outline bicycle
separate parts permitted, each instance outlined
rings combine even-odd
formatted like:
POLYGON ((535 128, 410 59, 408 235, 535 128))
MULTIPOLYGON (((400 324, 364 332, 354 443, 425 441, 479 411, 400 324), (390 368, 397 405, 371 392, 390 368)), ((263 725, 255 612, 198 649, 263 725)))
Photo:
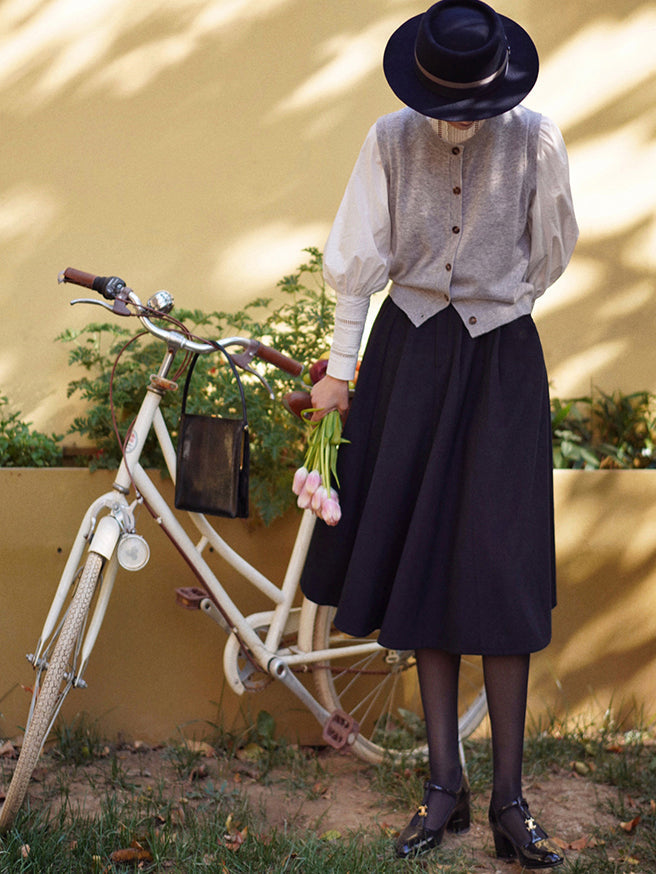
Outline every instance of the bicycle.
MULTIPOLYGON (((106 611, 118 569, 137 571, 146 565, 150 547, 136 530, 135 510, 143 504, 188 563, 199 585, 177 589, 177 597, 184 606, 200 609, 227 633, 222 665, 228 685, 239 696, 275 679, 285 685, 312 713, 323 728, 324 742, 337 749, 349 749, 368 763, 379 763, 384 757, 416 759, 427 754, 420 727, 423 723, 413 651, 384 650, 373 637, 358 639, 348 637, 333 627, 334 608, 319 606, 303 598, 301 606, 293 606, 315 520, 310 510, 304 510, 282 585, 276 585, 233 550, 202 514, 188 513, 201 538, 194 544, 138 460, 148 434, 154 431, 173 482, 176 477, 176 453, 159 405, 164 395, 178 386, 170 377, 177 354, 205 355, 235 348, 242 351, 228 353, 239 367, 256 375, 268 390, 266 379, 251 363, 256 358, 298 376, 304 366, 252 338, 232 337, 213 342, 195 337, 170 315, 174 299, 166 292, 156 292, 145 305, 120 277, 100 277, 70 268, 59 275, 59 281, 95 290, 106 300, 79 298, 70 303, 100 305, 118 316, 136 316, 147 331, 167 345, 161 365, 145 388, 143 401, 122 448, 124 454, 111 491, 99 496, 86 511, 76 536, 34 652, 26 656, 35 671, 32 696, 20 754, 0 814, 0 832, 9 829, 23 803, 34 768, 65 698, 72 689, 85 687, 84 674, 106 611), (202 556, 209 546, 272 602, 272 610, 244 616, 202 556), (315 695, 296 674, 310 672, 315 682, 315 695)), ((481 722, 487 710, 480 662, 462 659, 459 724, 461 743, 481 722)))

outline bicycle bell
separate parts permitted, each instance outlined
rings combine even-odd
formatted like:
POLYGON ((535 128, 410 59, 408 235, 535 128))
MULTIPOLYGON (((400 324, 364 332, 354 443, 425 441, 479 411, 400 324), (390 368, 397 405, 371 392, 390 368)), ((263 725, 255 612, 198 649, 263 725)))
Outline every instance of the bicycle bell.
POLYGON ((118 562, 123 569, 130 571, 136 571, 140 570, 148 563, 150 556, 150 550, 146 540, 141 536, 133 533, 123 534, 118 544, 117 553, 118 562))
POLYGON ((174 300, 171 294, 165 290, 159 290, 150 297, 147 303, 148 307, 159 312, 168 313, 173 309, 174 304, 174 300))

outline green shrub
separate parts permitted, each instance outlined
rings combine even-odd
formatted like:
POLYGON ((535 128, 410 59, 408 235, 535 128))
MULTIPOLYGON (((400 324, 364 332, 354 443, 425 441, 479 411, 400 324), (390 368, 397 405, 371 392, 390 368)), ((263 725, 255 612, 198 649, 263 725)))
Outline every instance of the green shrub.
POLYGON ((608 468, 629 469, 656 468, 656 396, 646 390, 627 394, 618 391, 608 395, 597 389, 594 395, 566 400, 553 399, 551 405, 554 454, 554 467, 559 468, 589 469, 608 468))
POLYGON ((9 399, 5 396, 0 396, 0 467, 49 467, 61 465, 62 461, 61 435, 52 434, 48 435, 32 429, 31 424, 22 421, 20 411, 10 412, 9 407, 9 399))
MULTIPOLYGON (((93 323, 78 331, 66 331, 57 339, 73 344, 68 363, 82 367, 86 374, 69 382, 68 397, 76 393, 86 405, 85 412, 74 420, 69 432, 83 436, 97 448, 91 467, 117 468, 121 457, 113 427, 109 393, 110 378, 117 354, 125 347, 113 376, 113 400, 116 420, 123 437, 139 408, 148 376, 159 368, 164 344, 148 336, 126 346, 134 332, 118 324, 93 323)), ((308 366, 328 348, 333 328, 333 305, 322 278, 322 259, 318 249, 308 249, 310 260, 277 284, 281 294, 274 304, 271 298, 259 298, 236 313, 175 310, 175 315, 196 335, 217 339, 235 335, 254 337, 308 366)), ((276 396, 272 401, 259 381, 247 373, 244 378, 251 438, 251 508, 267 525, 294 504, 290 483, 295 469, 301 463, 305 448, 306 426, 285 409, 280 400, 286 392, 304 385, 302 381, 259 361, 254 365, 264 373, 276 396)), ((193 376, 188 410, 199 413, 237 414, 241 410, 237 386, 222 354, 199 357, 193 376)), ((177 435, 181 390, 166 394, 160 407, 174 441, 177 435)), ((142 465, 164 469, 164 462, 152 432, 141 459, 142 465)))

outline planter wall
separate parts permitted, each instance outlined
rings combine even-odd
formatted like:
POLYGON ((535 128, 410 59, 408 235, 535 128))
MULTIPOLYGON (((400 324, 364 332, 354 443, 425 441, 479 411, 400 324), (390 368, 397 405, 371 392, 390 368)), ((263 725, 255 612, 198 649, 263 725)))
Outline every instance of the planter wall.
MULTIPOLYGON (((227 728, 252 722, 261 708, 268 710, 288 737, 313 738, 315 720, 278 684, 243 698, 224 688, 222 666, 225 633, 199 611, 188 611, 176 605, 175 588, 196 583, 186 564, 143 507, 137 514, 137 529, 151 545, 151 560, 140 573, 119 572, 104 624, 85 675, 89 687, 69 694, 63 713, 69 720, 82 710, 98 720, 106 737, 118 735, 149 741, 165 741, 175 736, 179 727, 201 735, 208 732, 207 722, 220 722, 227 728)), ((0 469, 2 543, 0 547, 0 700, 0 736, 12 736, 24 722, 29 698, 19 684, 31 684, 32 671, 24 656, 34 648, 75 531, 91 500, 111 488, 114 476, 110 471, 0 469)), ((281 582, 295 532, 296 514, 268 528, 246 520, 217 520, 220 531, 228 531, 230 544, 277 582, 281 582)), ((213 554, 207 559, 232 596, 249 614, 270 608, 270 604, 213 554)), ((158 480, 159 487, 172 498, 171 480, 158 480)))
POLYGON ((534 717, 566 712, 597 718, 609 707, 631 720, 636 709, 652 720, 656 715, 656 470, 612 471, 555 471, 557 559, 559 604, 554 613, 554 634, 551 646, 534 657, 529 707, 534 717))
MULTIPOLYGON (((635 703, 653 717, 656 698, 656 471, 557 472, 555 476, 559 586, 559 604, 554 614, 553 645, 534 657, 529 706, 533 720, 547 719, 551 713, 597 717, 610 705, 629 713, 635 703)), ((321 734, 314 721, 285 689, 274 685, 260 693, 239 698, 224 687, 222 673, 223 632, 198 612, 187 612, 175 605, 174 588, 194 584, 187 567, 145 511, 141 509, 137 527, 150 543, 152 555, 149 565, 139 573, 120 572, 108 615, 86 675, 90 687, 69 696, 64 715, 69 719, 82 710, 98 721, 104 735, 163 742, 175 736, 179 727, 189 733, 206 734, 208 721, 230 728, 251 722, 262 708, 268 710, 288 738, 317 743, 321 734)), ((110 487, 114 476, 106 471, 0 469, 2 543, 0 555, 0 737, 14 736, 22 726, 29 701, 20 684, 31 683, 31 670, 23 655, 32 650, 66 555, 69 540, 90 500, 110 487)), ((219 526, 233 545, 275 580, 281 580, 298 517, 294 514, 268 529, 247 521, 219 520, 219 526)), ((241 603, 246 585, 233 572, 219 570, 230 592, 241 603)), ((247 612, 269 609, 263 597, 247 593, 247 612)))

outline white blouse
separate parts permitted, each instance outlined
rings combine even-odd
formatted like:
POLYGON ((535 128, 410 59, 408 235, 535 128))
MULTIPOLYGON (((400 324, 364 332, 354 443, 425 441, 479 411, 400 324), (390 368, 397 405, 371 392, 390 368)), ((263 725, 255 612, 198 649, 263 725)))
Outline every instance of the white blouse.
MULTIPOLYGON (((387 182, 381 159, 375 125, 369 131, 348 184, 324 250, 324 277, 336 293, 335 326, 332 348, 337 352, 329 361, 327 374, 340 379, 353 379, 371 295, 385 288, 389 280, 390 217, 388 207, 387 182)), ((531 229, 531 246, 526 281, 534 286, 536 298, 560 276, 569 261, 578 237, 578 228, 574 215, 570 188, 567 152, 559 129, 549 118, 542 116, 539 131, 536 190, 528 219, 531 229)), ((478 122, 463 131, 437 120, 426 118, 436 135, 452 143, 462 143, 476 134, 484 122, 478 122)))

